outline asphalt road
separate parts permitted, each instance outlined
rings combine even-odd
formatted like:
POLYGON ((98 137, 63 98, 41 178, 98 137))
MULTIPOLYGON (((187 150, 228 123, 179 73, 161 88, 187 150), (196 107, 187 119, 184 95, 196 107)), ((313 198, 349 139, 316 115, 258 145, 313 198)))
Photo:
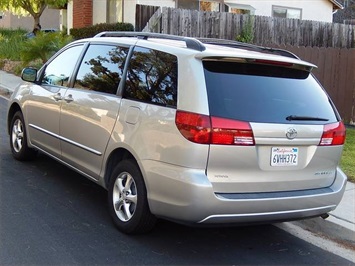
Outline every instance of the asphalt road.
POLYGON ((161 220, 151 234, 136 236, 128 236, 121 233, 116 229, 111 221, 107 210, 106 193, 103 189, 53 160, 40 154, 35 161, 23 163, 13 159, 10 152, 6 130, 6 111, 7 101, 0 96, 0 265, 234 265, 238 264, 263 265, 355 265, 341 257, 326 251, 275 226, 269 225, 246 227, 210 229, 191 228, 161 220))

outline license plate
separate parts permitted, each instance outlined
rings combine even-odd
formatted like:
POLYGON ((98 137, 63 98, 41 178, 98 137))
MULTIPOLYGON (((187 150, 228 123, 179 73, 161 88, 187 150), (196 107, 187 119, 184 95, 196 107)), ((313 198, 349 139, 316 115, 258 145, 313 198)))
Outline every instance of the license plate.
POLYGON ((271 166, 297 166, 298 164, 298 153, 299 149, 296 147, 272 147, 271 154, 271 166))

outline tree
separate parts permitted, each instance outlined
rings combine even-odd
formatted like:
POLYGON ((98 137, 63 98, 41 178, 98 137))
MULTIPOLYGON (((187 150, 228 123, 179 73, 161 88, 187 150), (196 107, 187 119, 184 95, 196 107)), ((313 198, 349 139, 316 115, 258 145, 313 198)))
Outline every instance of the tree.
POLYGON ((40 18, 43 12, 46 8, 49 5, 58 7, 62 6, 68 2, 68 0, 0 0, 0 10, 10 11, 11 12, 15 14, 22 15, 26 15, 30 14, 34 19, 34 30, 39 24, 40 26, 40 18))
POLYGON ((343 2, 341 3, 344 7, 344 9, 338 10, 333 14, 333 22, 336 23, 352 24, 353 26, 355 23, 355 0, 343 0, 343 2))

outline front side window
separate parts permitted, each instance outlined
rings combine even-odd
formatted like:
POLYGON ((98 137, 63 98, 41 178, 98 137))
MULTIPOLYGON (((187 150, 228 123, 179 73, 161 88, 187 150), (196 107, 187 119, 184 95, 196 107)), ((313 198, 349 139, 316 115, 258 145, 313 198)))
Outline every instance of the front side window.
POLYGON ((172 107, 176 107, 177 97, 177 60, 176 56, 163 52, 145 48, 136 47, 129 64, 127 75, 125 91, 123 96, 126 98, 154 104, 172 107))
POLYGON ((41 83, 45 85, 66 86, 68 85, 69 79, 72 73, 76 63, 82 51, 83 45, 78 45, 69 48, 64 51, 60 54, 53 60, 49 63, 45 70, 41 83))
POLYGON ((84 57, 79 69, 74 85, 75 88, 97 91, 114 94, 117 92, 118 86, 123 74, 124 65, 129 49, 126 47, 119 47, 111 45, 90 45, 84 57))
POLYGON ((302 11, 301 9, 293 8, 278 6, 273 6, 272 9, 272 16, 275 17, 284 18, 297 19, 301 19, 301 15, 302 11))

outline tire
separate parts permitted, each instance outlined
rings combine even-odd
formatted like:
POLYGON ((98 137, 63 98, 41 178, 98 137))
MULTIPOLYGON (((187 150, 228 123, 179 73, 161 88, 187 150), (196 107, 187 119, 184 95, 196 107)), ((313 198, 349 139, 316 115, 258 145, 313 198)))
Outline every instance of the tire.
POLYGON ((146 233, 152 230, 156 222, 156 217, 151 214, 148 203, 146 189, 142 175, 136 163, 131 160, 124 160, 117 165, 112 173, 110 180, 108 194, 108 199, 109 211, 114 223, 119 230, 127 234, 137 234, 146 233))
POLYGON ((30 160, 35 158, 37 152, 34 150, 28 147, 27 140, 27 134, 26 130, 23 116, 21 112, 17 111, 14 115, 11 121, 10 141, 10 145, 13 157, 18 160, 21 161, 30 160))

